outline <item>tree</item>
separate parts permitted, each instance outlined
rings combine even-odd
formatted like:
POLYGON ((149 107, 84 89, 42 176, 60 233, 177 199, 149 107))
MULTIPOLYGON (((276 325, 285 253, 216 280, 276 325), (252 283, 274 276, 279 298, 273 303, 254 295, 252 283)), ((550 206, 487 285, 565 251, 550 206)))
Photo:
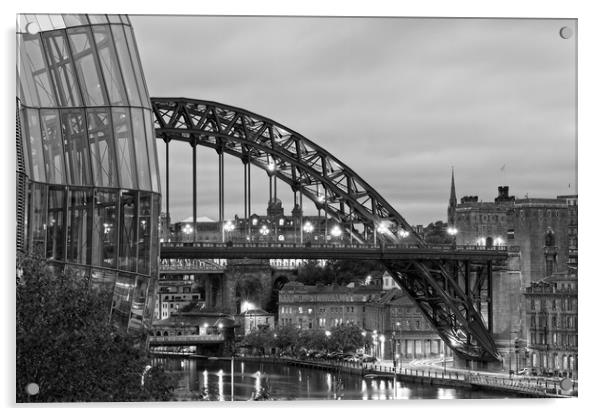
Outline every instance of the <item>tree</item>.
POLYGON ((281 326, 276 329, 274 333, 273 345, 281 351, 289 350, 293 353, 299 337, 300 332, 298 328, 292 325, 287 325, 285 326, 281 326))
POLYGON ((24 390, 30 382, 39 385, 39 393, 32 399, 43 402, 170 400, 176 381, 159 367, 146 368, 151 363, 144 348, 143 338, 129 334, 113 326, 108 319, 112 298, 110 291, 91 287, 88 281, 72 273, 64 272, 48 267, 41 258, 27 257, 18 259, 19 271, 17 277, 16 300, 16 389, 18 402, 30 401, 24 390), (141 385, 143 374, 145 383, 141 385))
POLYGON ((451 244, 454 238, 447 233, 447 223, 443 223, 442 221, 437 221, 434 223, 430 223, 424 230, 424 238, 425 242, 432 244, 451 244))
POLYGON ((362 329, 354 325, 340 325, 331 329, 331 334, 330 341, 333 349, 344 351, 354 351, 363 346, 364 344, 364 338, 362 335, 362 329))
POLYGON ((327 343, 328 341, 324 330, 314 328, 301 331, 299 335, 298 342, 297 344, 299 348, 304 348, 307 350, 323 350, 327 348, 327 343))
POLYGON ((260 329, 255 329, 245 335, 242 342, 244 346, 250 347, 257 351, 260 351, 262 355, 265 355, 266 349, 270 347, 272 343, 273 336, 273 332, 263 328, 260 329))

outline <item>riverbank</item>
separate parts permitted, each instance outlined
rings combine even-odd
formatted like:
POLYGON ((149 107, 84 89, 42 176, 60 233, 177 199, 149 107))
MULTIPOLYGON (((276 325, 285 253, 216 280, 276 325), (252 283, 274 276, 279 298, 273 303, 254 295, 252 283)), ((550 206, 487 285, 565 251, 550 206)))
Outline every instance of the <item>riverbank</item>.
POLYGON ((395 368, 383 365, 326 360, 303 360, 287 357, 260 357, 256 356, 234 357, 209 357, 195 354, 179 353, 153 353, 156 355, 173 356, 226 361, 234 360, 236 362, 243 361, 286 365, 294 367, 300 367, 325 371, 338 372, 356 375, 368 379, 381 379, 386 378, 414 384, 469 389, 476 389, 510 393, 514 396, 533 398, 558 398, 571 397, 571 394, 561 394, 559 385, 555 382, 536 383, 516 379, 512 380, 482 375, 478 373, 464 373, 452 371, 437 372, 437 371, 395 368))

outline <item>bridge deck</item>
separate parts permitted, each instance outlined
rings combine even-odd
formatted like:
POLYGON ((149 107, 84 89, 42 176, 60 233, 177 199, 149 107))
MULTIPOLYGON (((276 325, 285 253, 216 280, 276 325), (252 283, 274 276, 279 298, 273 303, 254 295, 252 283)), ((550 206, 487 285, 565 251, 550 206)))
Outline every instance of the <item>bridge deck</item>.
POLYGON ((495 247, 473 246, 421 246, 408 244, 402 245, 373 246, 369 245, 337 245, 327 244, 306 246, 297 244, 277 243, 249 243, 243 244, 233 243, 169 242, 161 244, 161 258, 165 259, 178 258, 216 258, 229 259, 242 258, 265 259, 335 259, 382 260, 457 260, 467 259, 487 261, 488 260, 502 260, 507 258, 507 250, 505 246, 495 247))

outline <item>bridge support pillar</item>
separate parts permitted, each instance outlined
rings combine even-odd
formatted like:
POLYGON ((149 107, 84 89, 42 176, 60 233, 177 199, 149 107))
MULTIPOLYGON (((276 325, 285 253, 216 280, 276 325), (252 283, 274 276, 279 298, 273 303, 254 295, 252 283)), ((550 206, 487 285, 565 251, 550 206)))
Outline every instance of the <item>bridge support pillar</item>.
POLYGON ((235 313, 240 312, 237 307, 238 301, 241 304, 246 301, 251 303, 256 307, 265 309, 270 301, 272 290, 272 271, 268 260, 240 259, 242 260, 229 260, 228 265, 225 271, 222 289, 222 308, 229 313, 235 313))

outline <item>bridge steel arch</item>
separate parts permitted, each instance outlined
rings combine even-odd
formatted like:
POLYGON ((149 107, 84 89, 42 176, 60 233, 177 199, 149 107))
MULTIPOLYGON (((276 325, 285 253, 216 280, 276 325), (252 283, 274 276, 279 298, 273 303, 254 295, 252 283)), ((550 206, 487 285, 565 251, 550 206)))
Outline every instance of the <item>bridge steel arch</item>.
MULTIPOLYGON (((245 164, 252 164, 290 185, 293 191, 301 193, 338 222, 357 243, 365 243, 367 233, 358 231, 356 225, 360 224, 374 235, 378 232, 387 243, 398 244, 406 241, 421 247, 428 246, 402 216, 373 188, 350 168, 320 146, 298 133, 270 119, 239 108, 210 101, 181 98, 150 98, 155 118, 155 131, 158 140, 186 142, 194 148, 198 145, 213 148, 220 155, 224 153, 237 157, 245 164)), ((479 265, 468 258, 454 261, 434 259, 396 260, 381 260, 392 276, 422 311, 447 345, 462 358, 480 361, 496 361, 500 360, 491 332, 492 326, 491 259, 479 265), (487 290, 487 326, 480 311, 482 299, 481 294, 483 287, 487 290), (475 284, 470 288, 470 276, 475 274, 475 268, 489 272, 488 278, 473 278, 475 284), (464 289, 459 283, 457 272, 464 269, 464 289)))

